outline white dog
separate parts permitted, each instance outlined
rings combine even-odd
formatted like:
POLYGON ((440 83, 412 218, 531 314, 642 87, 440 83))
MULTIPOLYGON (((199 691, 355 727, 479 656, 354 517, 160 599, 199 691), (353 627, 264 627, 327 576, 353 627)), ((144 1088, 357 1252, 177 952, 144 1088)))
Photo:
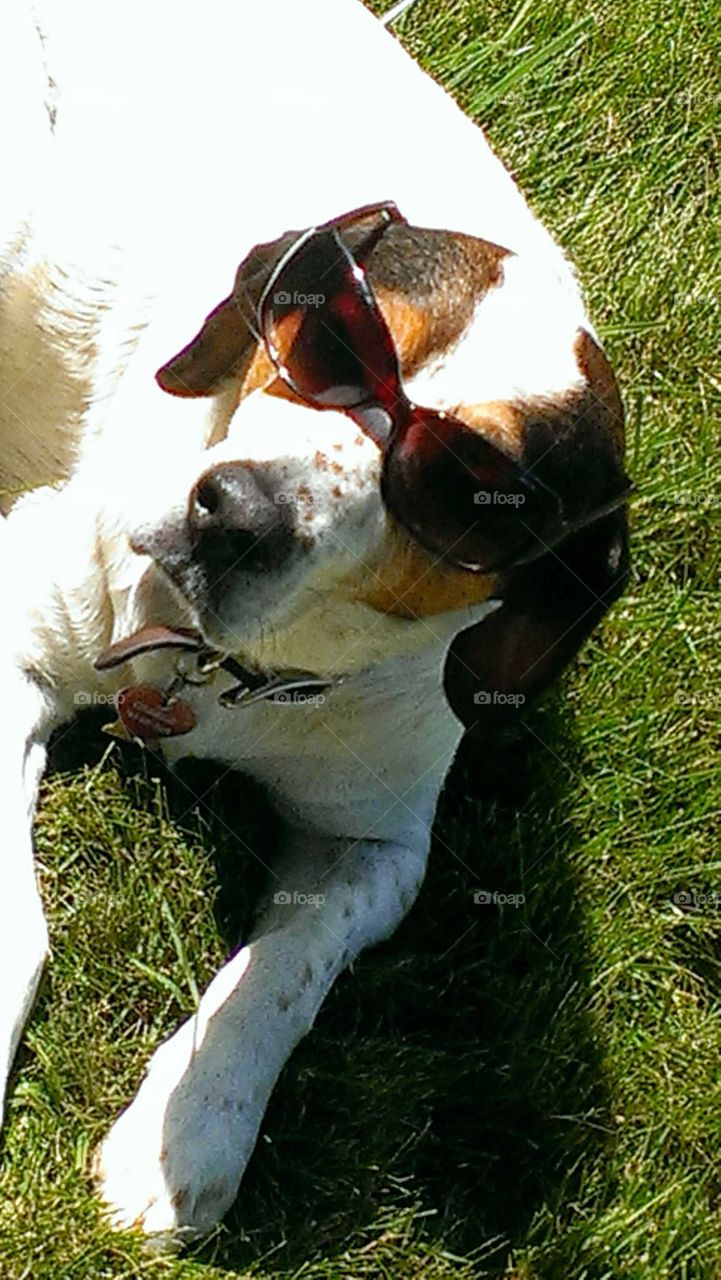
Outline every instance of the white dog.
POLYGON ((0 480, 7 519, 0 522, 3 845, 0 867, 0 1070, 5 1081, 43 966, 48 938, 33 872, 31 821, 49 734, 93 696, 115 694, 124 732, 178 756, 212 757, 262 782, 282 819, 282 847, 261 852, 271 869, 269 898, 253 934, 212 981, 195 1015, 154 1055, 142 1086, 99 1150, 94 1171, 114 1222, 176 1241, 209 1230, 234 1200, 277 1076, 340 972, 363 948, 389 936, 412 904, 423 879, 437 797, 466 724, 487 740, 562 668, 622 586, 626 569, 622 413, 612 373, 588 322, 572 271, 478 131, 357 0, 268 0, 266 4, 72 3, 22 13, 12 5, 0 17, 3 203, 0 227, 0 480), (323 331, 342 314, 348 325, 323 347, 323 331), (349 393, 344 350, 363 395, 349 393), (396 209, 345 214, 392 200, 396 209), (404 380, 396 386, 389 341, 404 380))

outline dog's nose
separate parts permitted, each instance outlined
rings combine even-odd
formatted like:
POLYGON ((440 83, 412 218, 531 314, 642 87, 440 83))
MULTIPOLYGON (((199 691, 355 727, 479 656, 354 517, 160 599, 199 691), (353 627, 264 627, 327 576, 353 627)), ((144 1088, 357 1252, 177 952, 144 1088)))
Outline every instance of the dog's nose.
POLYGON ((272 480, 259 474, 251 467, 238 462, 215 465, 201 476, 190 495, 188 521, 195 550, 216 574, 222 574, 237 566, 249 569, 277 567, 285 561, 293 546, 293 532, 288 509, 275 501, 272 480))

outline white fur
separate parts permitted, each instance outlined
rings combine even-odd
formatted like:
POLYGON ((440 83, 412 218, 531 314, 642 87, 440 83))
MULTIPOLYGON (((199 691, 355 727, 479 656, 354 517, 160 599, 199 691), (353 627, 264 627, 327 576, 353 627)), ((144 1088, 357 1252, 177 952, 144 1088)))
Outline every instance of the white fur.
POLYGON ((91 665, 104 646, 148 621, 198 622, 197 615, 147 556, 132 553, 129 536, 182 528, 190 488, 209 465, 232 458, 273 466, 293 501, 310 488, 309 550, 300 570, 251 582, 200 619, 206 632, 249 660, 343 676, 318 705, 221 709, 216 698, 228 675, 188 695, 200 717, 193 733, 168 745, 169 758, 188 752, 241 768, 265 784, 286 826, 280 849, 267 851, 273 885, 297 900, 269 904, 256 934, 214 979, 194 1017, 155 1054, 140 1092, 111 1130, 96 1160, 100 1187, 113 1220, 171 1240, 207 1230, 231 1203, 252 1150, 270 1091, 291 1049, 312 1023, 331 982, 360 949, 389 934, 412 903, 422 879, 438 792, 462 731, 442 696, 441 670, 451 637, 494 604, 413 621, 375 612, 347 588, 362 571, 371 581, 386 522, 378 490, 379 455, 348 421, 254 393, 238 406, 233 389, 211 400, 177 401, 157 389, 153 372, 193 336, 204 316, 229 292, 237 265, 253 245, 377 199, 393 198, 411 222, 468 232, 504 245, 518 255, 506 261, 507 285, 482 303, 469 336, 411 388, 417 399, 439 406, 566 389, 578 380, 570 345, 583 311, 570 269, 479 132, 356 0, 278 0, 265 4, 126 2, 119 8, 74 0, 38 6, 44 53, 32 20, 12 22, 0 43, 12 89, 0 118, 10 137, 1 154, 12 197, 0 233, 0 444, 8 507, 19 488, 66 477, 77 447, 82 460, 66 484, 29 494, 0 529, 0 591, 14 605, 0 651, 0 697, 4 709, 0 753, 6 796, 0 876, 0 1071, 9 1066, 35 991, 46 947, 46 932, 32 873, 30 819, 48 735, 87 696, 143 680, 168 681, 169 659, 149 657, 120 672, 100 676, 91 665), (315 465, 318 451, 338 462, 340 474, 315 465), (58 107, 54 136, 45 102, 58 107))
POLYGON ((553 263, 523 254, 503 260, 503 288, 491 289, 479 303, 474 320, 455 347, 420 372, 409 385, 409 392, 418 404, 450 409, 460 405, 481 405, 486 402, 523 400, 532 397, 550 398, 584 385, 574 353, 574 340, 581 325, 592 333, 574 282, 567 274, 559 276, 553 263))

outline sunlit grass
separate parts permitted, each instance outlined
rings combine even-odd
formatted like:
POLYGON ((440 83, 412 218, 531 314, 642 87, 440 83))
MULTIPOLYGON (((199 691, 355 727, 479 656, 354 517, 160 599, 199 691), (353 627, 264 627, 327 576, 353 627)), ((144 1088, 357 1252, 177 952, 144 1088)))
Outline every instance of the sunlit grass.
POLYGON ((67 770, 48 784, 38 827, 39 856, 52 933, 53 958, 14 1080, 0 1206, 1 1280, 302 1276, 307 1279, 514 1277, 518 1280, 716 1280, 721 1273, 721 918, 711 900, 688 912, 673 904, 674 892, 721 893, 719 579, 720 454, 718 329, 720 26, 711 4, 610 3, 420 0, 398 24, 404 42, 480 121, 539 213, 573 257, 621 382, 628 411, 629 467, 634 479, 633 582, 550 705, 531 717, 526 735, 491 762, 466 752, 449 786, 428 884, 394 941, 362 959, 335 990, 312 1035, 296 1053, 276 1092, 238 1204, 212 1241, 180 1260, 149 1257, 134 1239, 107 1233, 88 1188, 87 1152, 132 1093, 152 1049, 190 1007, 243 921, 254 877, 227 830, 245 821, 225 786, 189 816, 187 795, 113 755, 83 771, 67 770), (471 891, 478 886, 526 895, 523 908, 477 907, 471 891))

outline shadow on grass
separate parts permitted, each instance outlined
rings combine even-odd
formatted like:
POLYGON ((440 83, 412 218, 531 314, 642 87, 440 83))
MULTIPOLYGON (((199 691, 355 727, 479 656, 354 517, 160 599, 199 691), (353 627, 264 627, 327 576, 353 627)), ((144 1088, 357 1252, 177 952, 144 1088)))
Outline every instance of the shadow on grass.
MULTIPOLYGON (((559 757, 582 769, 578 746, 552 712, 542 711, 529 720, 531 730, 492 754, 465 742, 446 785, 427 880, 415 908, 390 942, 367 954, 337 983, 312 1033, 299 1047, 276 1089, 239 1197, 218 1236, 192 1251, 197 1260, 239 1270, 267 1254, 273 1274, 290 1274, 303 1262, 373 1240, 382 1225, 392 1231, 415 1208, 426 1237, 457 1253, 474 1255, 480 1274, 499 1275, 511 1248, 532 1239, 535 1214, 564 1217, 585 1166, 603 1150, 608 1132, 599 1043, 589 1016, 584 931, 568 850, 581 839, 563 814, 569 776, 559 757), (526 896, 521 905, 474 902, 478 892, 526 896)), ((187 762, 177 781, 163 771, 171 813, 187 813, 190 787, 202 798, 222 887, 216 903, 216 921, 230 947, 247 928, 251 902, 260 886, 256 860, 239 852, 232 829, 251 845, 273 847, 261 800, 236 776, 218 780, 218 771, 187 762)), ((99 737, 84 717, 83 732, 71 732, 53 757, 55 767, 73 768, 98 756, 99 737)), ((125 768, 148 768, 130 749, 125 768)))

